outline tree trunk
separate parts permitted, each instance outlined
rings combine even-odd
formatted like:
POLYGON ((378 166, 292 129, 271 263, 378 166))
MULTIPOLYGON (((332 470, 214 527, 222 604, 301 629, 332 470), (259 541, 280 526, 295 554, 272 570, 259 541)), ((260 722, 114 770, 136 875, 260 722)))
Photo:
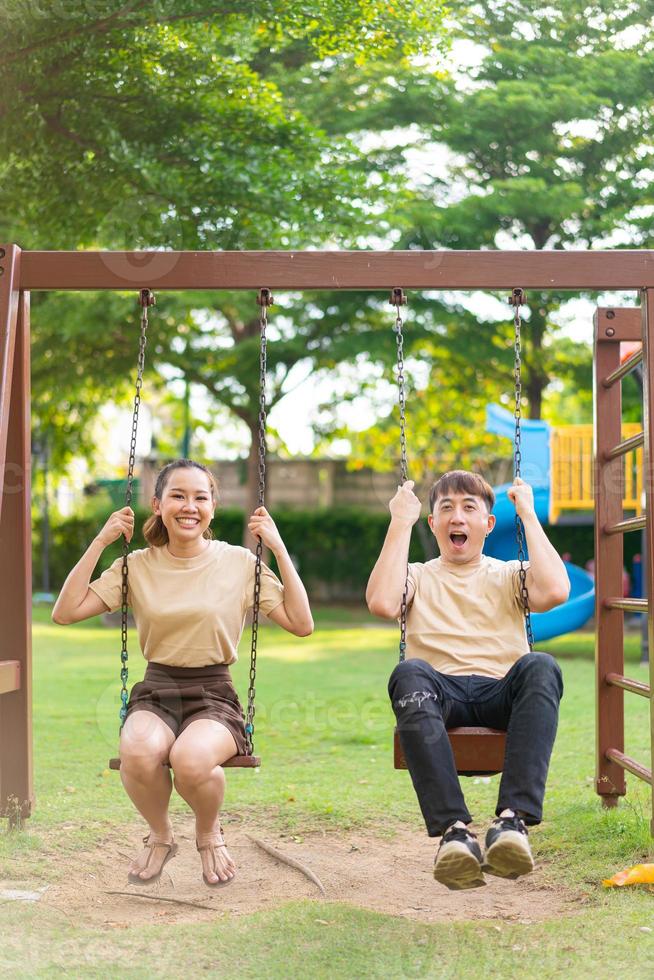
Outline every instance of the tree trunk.
POLYGON ((527 377, 524 389, 528 402, 529 417, 535 419, 541 419, 543 392, 548 383, 549 379, 542 370, 541 365, 542 344, 547 320, 547 307, 540 301, 537 308, 532 308, 528 331, 529 340, 526 350, 527 377))

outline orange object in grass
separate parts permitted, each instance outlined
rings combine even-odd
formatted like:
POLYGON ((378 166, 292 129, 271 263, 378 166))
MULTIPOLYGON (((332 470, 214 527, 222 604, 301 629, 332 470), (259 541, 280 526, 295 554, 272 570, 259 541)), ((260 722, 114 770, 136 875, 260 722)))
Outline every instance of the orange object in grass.
POLYGON ((642 884, 654 885, 654 864, 639 864, 617 873, 612 877, 603 881, 604 887, 621 887, 629 885, 642 884))

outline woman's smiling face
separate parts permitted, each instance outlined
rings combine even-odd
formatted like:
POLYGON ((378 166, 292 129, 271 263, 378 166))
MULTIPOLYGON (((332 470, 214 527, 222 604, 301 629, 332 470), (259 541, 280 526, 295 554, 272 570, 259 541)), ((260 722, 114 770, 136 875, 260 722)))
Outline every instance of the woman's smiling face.
POLYGON ((183 468, 179 467, 170 472, 160 500, 155 497, 152 502, 153 512, 161 517, 171 542, 189 542, 200 538, 208 528, 214 514, 215 505, 212 495, 212 489, 209 477, 204 471, 198 468, 183 468))

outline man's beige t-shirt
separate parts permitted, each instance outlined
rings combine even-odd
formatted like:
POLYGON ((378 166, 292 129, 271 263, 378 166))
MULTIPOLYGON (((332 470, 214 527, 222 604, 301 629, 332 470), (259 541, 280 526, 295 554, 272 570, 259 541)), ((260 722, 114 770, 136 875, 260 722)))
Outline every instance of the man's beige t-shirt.
MULTIPOLYGON (((237 660, 237 647, 243 628, 247 609, 253 605, 255 565, 255 557, 248 549, 212 539, 201 555, 190 558, 178 558, 171 555, 166 546, 137 550, 128 555, 128 601, 133 611, 141 648, 146 660, 177 667, 199 667, 211 664, 231 664, 237 660)), ((122 575, 122 558, 118 558, 90 587, 112 611, 121 607, 122 575)), ((283 584, 266 565, 262 563, 260 608, 267 615, 284 600, 283 584)))
POLYGON ((478 565, 459 565, 444 564, 441 558, 409 565, 409 583, 415 584, 415 592, 407 617, 406 657, 424 659, 440 672, 455 675, 473 674, 498 678, 503 677, 514 663, 528 651, 523 609, 520 598, 519 573, 520 563, 516 561, 505 562, 483 555, 478 565))

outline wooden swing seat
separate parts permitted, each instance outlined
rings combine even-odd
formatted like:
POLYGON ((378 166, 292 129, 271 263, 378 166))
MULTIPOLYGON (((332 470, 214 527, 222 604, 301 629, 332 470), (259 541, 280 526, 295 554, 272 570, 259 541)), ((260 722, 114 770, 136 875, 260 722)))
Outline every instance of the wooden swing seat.
MULTIPOLYGON (((446 731, 452 747, 458 774, 466 776, 480 775, 484 776, 498 774, 503 770, 506 738, 506 731, 480 727, 457 727, 446 731)), ((394 731, 394 769, 407 769, 397 728, 394 731)))
MULTIPOLYGON (((236 755, 222 763, 222 768, 258 768, 261 764, 261 758, 253 755, 236 755)), ((109 759, 109 769, 114 770, 120 770, 121 764, 119 757, 109 759)), ((166 763, 168 767, 171 765, 166 763)))

